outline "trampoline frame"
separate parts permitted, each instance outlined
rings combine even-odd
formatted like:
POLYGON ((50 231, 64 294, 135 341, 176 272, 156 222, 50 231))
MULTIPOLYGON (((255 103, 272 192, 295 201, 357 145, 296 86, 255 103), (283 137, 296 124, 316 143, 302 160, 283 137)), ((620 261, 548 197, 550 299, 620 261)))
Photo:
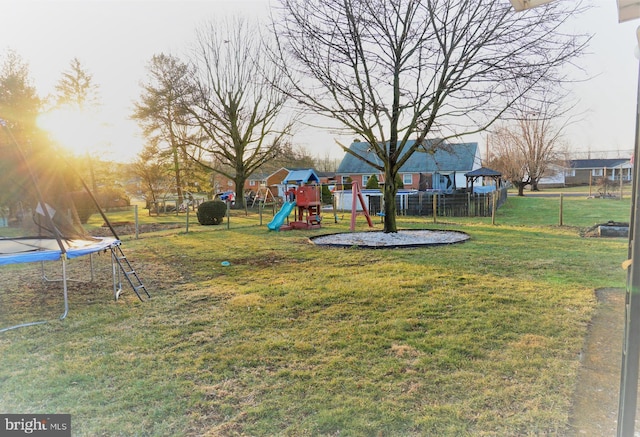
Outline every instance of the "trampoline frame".
MULTIPOLYGON (((59 320, 65 319, 69 313, 68 292, 68 282, 73 280, 67 277, 67 260, 90 255, 91 282, 94 278, 92 257, 94 253, 110 250, 111 254, 112 271, 114 298, 117 299, 122 291, 122 282, 116 264, 115 256, 113 249, 121 244, 120 240, 115 238, 102 238, 94 237, 93 241, 87 240, 65 241, 65 253, 61 250, 43 249, 12 253, 0 253, 0 266, 21 263, 41 262, 42 278, 44 282, 63 282, 64 311, 59 320), (62 261, 62 275, 60 279, 48 279, 44 270, 44 261, 62 261)), ((48 323, 44 321, 30 322, 11 326, 0 329, 0 333, 17 328, 48 323)), ((56 240, 51 238, 33 238, 29 239, 21 238, 0 239, 0 246, 2 241, 31 240, 56 240)))

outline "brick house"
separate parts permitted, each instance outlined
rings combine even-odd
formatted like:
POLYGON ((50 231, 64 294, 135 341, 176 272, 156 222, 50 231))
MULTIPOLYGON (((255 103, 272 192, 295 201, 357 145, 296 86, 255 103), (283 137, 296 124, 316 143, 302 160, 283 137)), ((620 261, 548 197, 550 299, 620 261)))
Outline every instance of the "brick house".
MULTIPOLYGON (((401 168, 399 172, 405 189, 422 191, 431 190, 449 191, 466 187, 466 181, 465 174, 481 167, 481 162, 478 145, 475 141, 471 143, 446 143, 438 147, 432 152, 429 147, 420 149, 414 153, 401 168)), ((380 183, 384 183, 384 175, 365 162, 350 153, 346 153, 338 168, 336 180, 340 184, 347 184, 349 179, 360 183, 362 187, 365 187, 370 177, 375 174, 380 183)), ((380 160, 365 142, 353 142, 349 149, 357 155, 366 157, 371 161, 375 162, 380 160)), ((411 147, 416 141, 410 139, 405 148, 411 147)))

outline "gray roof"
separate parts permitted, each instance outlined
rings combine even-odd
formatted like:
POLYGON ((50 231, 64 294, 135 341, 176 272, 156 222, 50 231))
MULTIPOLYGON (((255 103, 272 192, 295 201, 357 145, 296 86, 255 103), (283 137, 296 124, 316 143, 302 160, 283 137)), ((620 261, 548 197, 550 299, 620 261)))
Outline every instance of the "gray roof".
POLYGON ((489 168, 483 167, 477 169, 470 172, 465 173, 466 178, 467 177, 478 177, 482 176, 497 177, 502 176, 500 172, 489 168))
POLYGON ((321 178, 331 179, 335 179, 336 175, 336 172, 322 171, 316 171, 317 175, 321 178))
MULTIPOLYGON (((400 173, 433 173, 438 172, 461 171, 467 172, 473 170, 478 144, 474 143, 448 143, 438 147, 433 153, 420 149, 414 153, 400 169, 400 173)), ((374 168, 350 153, 346 153, 338 168, 337 174, 371 174, 379 172, 374 168)), ((371 151, 367 142, 355 142, 350 145, 349 149, 360 156, 364 156, 374 162, 380 162, 379 158, 371 151)), ((405 147, 405 151, 415 144, 415 140, 410 140, 405 147)))
POLYGON ((267 179, 270 174, 270 173, 263 171, 254 171, 248 178, 248 180, 255 180, 262 181, 267 179))
POLYGON ((569 161, 569 168, 580 169, 593 169, 612 168, 629 163, 631 159, 617 158, 611 159, 578 159, 569 161))

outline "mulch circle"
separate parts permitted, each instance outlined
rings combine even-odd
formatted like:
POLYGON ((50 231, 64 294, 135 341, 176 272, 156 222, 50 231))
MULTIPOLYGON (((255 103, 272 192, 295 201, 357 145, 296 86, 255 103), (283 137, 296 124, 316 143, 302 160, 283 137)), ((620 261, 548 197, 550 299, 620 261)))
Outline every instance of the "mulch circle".
POLYGON ((395 233, 385 233, 381 231, 374 231, 328 234, 309 238, 311 243, 319 246, 336 247, 354 247, 374 249, 397 248, 409 248, 455 244, 465 242, 471 237, 462 231, 441 230, 400 230, 395 233))

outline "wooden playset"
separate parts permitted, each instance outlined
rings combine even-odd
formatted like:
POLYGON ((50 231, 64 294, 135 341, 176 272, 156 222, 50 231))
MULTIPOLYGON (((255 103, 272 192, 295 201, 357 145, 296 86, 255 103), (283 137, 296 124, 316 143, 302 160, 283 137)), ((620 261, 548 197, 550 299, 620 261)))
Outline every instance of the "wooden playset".
POLYGON ((287 192, 287 200, 295 203, 296 212, 294 221, 282 225, 279 230, 304 229, 315 229, 321 227, 321 185, 303 185, 294 188, 290 188, 287 192))

